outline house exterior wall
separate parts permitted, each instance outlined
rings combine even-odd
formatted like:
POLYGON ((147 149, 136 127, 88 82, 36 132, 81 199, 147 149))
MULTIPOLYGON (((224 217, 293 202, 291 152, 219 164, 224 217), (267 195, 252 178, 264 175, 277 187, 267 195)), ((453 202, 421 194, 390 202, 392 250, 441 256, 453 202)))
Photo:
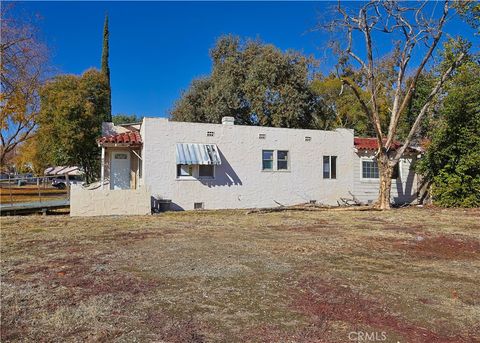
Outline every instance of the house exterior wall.
POLYGON ((348 197, 354 188, 353 170, 354 166, 353 141, 353 130, 341 129, 330 131, 290 129, 219 124, 208 124, 177 122, 172 122, 162 118, 145 118, 141 130, 143 141, 142 185, 150 189, 152 196, 171 200, 173 209, 193 210, 195 202, 202 202, 205 209, 271 207, 279 204, 289 205, 307 202, 314 200, 323 204, 335 204, 340 197, 348 197), (187 143, 216 144, 220 152, 222 164, 215 167, 215 180, 192 180, 176 179, 176 143, 187 143), (289 171, 262 171, 262 149, 289 151, 289 171), (323 155, 337 156, 337 179, 323 179, 323 155), (207 137, 207 131, 214 132, 214 137, 207 137), (259 139, 259 134, 266 134, 265 139, 259 139), (310 141, 306 141, 304 137, 311 137, 310 141))
MULTIPOLYGON (((411 168, 416 159, 416 155, 411 154, 400 159, 400 173, 399 178, 392 180, 391 193, 391 199, 392 203, 397 204, 411 203, 416 201, 417 193, 417 176, 411 168)), ((379 192, 379 179, 362 179, 362 159, 370 160, 374 158, 375 151, 362 150, 354 153, 354 166, 353 171, 354 185, 354 189, 353 193, 357 199, 364 203, 371 203, 377 200, 379 192)))

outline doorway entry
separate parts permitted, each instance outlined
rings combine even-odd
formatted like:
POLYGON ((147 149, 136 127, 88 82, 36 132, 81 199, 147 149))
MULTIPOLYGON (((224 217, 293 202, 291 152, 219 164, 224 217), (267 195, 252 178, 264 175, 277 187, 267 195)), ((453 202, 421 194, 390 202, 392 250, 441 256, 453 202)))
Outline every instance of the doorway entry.
POLYGON ((130 151, 113 151, 111 159, 110 180, 110 189, 114 190, 123 189, 130 189, 130 151))

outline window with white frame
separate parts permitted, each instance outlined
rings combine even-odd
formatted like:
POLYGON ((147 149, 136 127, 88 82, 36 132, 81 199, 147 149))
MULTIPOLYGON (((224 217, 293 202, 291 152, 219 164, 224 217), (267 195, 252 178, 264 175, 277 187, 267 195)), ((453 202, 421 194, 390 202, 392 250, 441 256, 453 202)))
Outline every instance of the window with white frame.
POLYGON ((274 150, 262 150, 262 169, 265 170, 273 170, 274 163, 274 150))
POLYGON ((214 178, 214 165, 199 165, 199 178, 214 178))
POLYGON ((215 165, 185 165, 177 164, 177 179, 185 179, 189 180, 202 179, 215 179, 215 165))
POLYGON ((284 150, 278 150, 277 153, 277 170, 288 170, 288 151, 284 150))
POLYGON ((323 178, 326 179, 336 179, 336 169, 337 171, 336 164, 337 156, 323 156, 323 178))
POLYGON ((379 177, 379 173, 377 161, 373 159, 369 160, 362 160, 362 178, 365 179, 378 179, 379 177))
MULTIPOLYGON (((362 160, 362 178, 365 179, 379 179, 379 173, 378 164, 376 159, 366 159, 362 160)), ((393 168, 391 179, 396 179, 400 177, 400 162, 398 162, 393 168)))
POLYGON ((262 170, 267 171, 288 171, 290 167, 289 156, 289 150, 262 150, 262 170))
POLYGON ((177 178, 189 178, 193 176, 193 166, 191 165, 184 165, 178 164, 177 167, 177 178))

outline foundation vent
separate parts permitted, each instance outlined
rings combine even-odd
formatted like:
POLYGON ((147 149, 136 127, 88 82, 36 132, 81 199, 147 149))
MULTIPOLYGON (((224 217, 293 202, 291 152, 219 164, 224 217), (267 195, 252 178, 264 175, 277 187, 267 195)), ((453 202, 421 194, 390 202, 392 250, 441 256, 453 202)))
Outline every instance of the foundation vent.
POLYGON ((311 137, 309 136, 305 136, 305 140, 306 142, 310 142, 311 141, 311 137))
POLYGON ((259 139, 266 139, 266 134, 262 133, 259 134, 259 139))
POLYGON ((194 208, 195 210, 199 210, 204 209, 204 203, 202 202, 194 202, 194 208))
POLYGON ((213 137, 215 133, 212 131, 207 131, 206 136, 209 137, 213 137))

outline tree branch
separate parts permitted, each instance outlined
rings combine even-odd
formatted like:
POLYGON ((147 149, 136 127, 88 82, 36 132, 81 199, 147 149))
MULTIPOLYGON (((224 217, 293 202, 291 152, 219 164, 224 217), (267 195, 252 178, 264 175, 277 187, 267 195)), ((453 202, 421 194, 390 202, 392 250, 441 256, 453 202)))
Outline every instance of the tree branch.
POLYGON ((463 51, 455 60, 449 68, 445 71, 428 96, 426 101, 410 130, 408 135, 403 144, 401 148, 398 149, 393 160, 398 161, 401 157, 410 144, 413 137, 417 132, 419 128, 422 119, 427 111, 430 107, 432 103, 433 99, 438 93, 455 68, 457 68, 465 57, 466 55, 463 51))
POLYGON ((400 106, 396 107, 396 111, 392 112, 387 139, 385 145, 388 149, 392 143, 395 137, 396 131, 400 117, 410 100, 413 94, 413 90, 415 89, 418 79, 436 47, 443 33, 443 26, 445 22, 449 9, 449 2, 450 1, 446 0, 445 3, 442 16, 439 21, 437 28, 437 33, 434 35, 432 44, 418 67, 412 80, 412 81, 408 87, 406 93, 402 102, 400 106))

